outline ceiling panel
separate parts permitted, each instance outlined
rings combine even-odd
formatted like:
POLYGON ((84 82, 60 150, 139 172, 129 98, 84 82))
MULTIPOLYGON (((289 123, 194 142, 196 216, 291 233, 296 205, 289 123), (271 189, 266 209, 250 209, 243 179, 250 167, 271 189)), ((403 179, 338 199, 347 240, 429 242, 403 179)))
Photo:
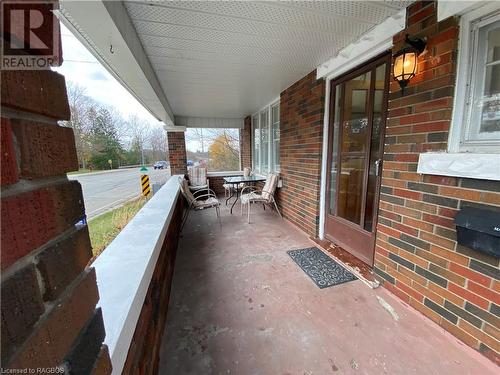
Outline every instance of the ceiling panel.
POLYGON ((171 105, 175 115, 226 118, 243 117, 257 110, 279 95, 281 91, 325 61, 366 32, 411 3, 411 1, 241 1, 220 2, 212 1, 151 1, 145 2, 131 1, 125 3, 132 22, 171 105))

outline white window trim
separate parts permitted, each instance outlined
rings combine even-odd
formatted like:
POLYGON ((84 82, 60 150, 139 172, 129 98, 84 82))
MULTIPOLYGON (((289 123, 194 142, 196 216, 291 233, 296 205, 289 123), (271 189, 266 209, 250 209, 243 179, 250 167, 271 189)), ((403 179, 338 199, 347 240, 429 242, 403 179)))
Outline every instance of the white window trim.
MULTIPOLYGON (((467 86, 472 68, 472 63, 469 52, 472 46, 470 42, 471 22, 498 10, 498 4, 490 4, 463 15, 460 21, 460 37, 458 55, 458 60, 457 77, 455 87, 455 93, 453 111, 449 137, 448 142, 448 152, 452 153, 456 153, 460 152, 460 143, 464 137, 464 133, 468 131, 470 126, 467 122, 468 120, 466 115, 467 111, 463 106, 469 96, 470 90, 467 86), (467 50, 467 54, 462 52, 467 50)), ((469 152, 480 153, 490 153, 499 147, 499 141, 486 142, 482 141, 468 141, 467 145, 471 148, 469 152)))
MULTIPOLYGON (((421 153, 419 159, 417 173, 436 175, 493 180, 500 181, 500 153, 494 153, 485 149, 485 153, 471 152, 459 152, 461 139, 464 130, 464 117, 465 113, 463 105, 467 96, 466 84, 470 67, 469 55, 461 51, 469 51, 470 37, 470 22, 498 10, 498 3, 491 2, 479 7, 477 3, 472 7, 465 7, 454 9, 451 15, 466 12, 461 18, 459 42, 458 61, 452 119, 448 141, 448 152, 436 153, 421 153)), ((491 146, 494 142, 490 144, 482 143, 487 146, 491 146)))
MULTIPOLYGON (((486 3, 482 1, 438 1, 437 6, 437 18, 438 22, 439 22, 449 17, 463 14, 479 7, 483 6, 486 3)), ((489 1, 490 5, 496 1, 489 1)))
MULTIPOLYGON (((279 131, 281 132, 281 122, 280 113, 281 113, 280 104, 279 100, 274 102, 274 103, 270 105, 269 119, 270 127, 270 131, 272 135, 270 138, 270 151, 273 154, 269 154, 270 161, 270 165, 272 160, 272 168, 269 168, 274 172, 275 172, 279 173, 281 169, 281 158, 277 168, 276 160, 274 158, 274 154, 273 150, 276 139, 274 138, 273 127, 274 124, 272 116, 272 111, 275 106, 277 106, 279 111, 278 124, 279 131)), ((279 140, 281 146, 281 133, 280 134, 279 140)), ((279 150, 278 148, 278 152, 279 154, 279 150)))
POLYGON ((272 122, 272 109, 275 105, 279 105, 280 101, 280 97, 274 98, 274 100, 251 115, 251 138, 252 160, 252 166, 254 173, 258 175, 263 176, 267 173, 274 172, 280 172, 280 169, 276 170, 271 154, 273 150, 272 149, 274 142, 271 142, 272 122), (267 125, 269 139, 268 146, 268 171, 262 171, 262 142, 260 142, 259 153, 259 167, 255 166, 255 162, 254 153, 255 149, 254 126, 254 117, 257 117, 259 124, 259 129, 261 129, 260 118, 261 113, 265 111, 267 112, 267 125), (273 165, 271 165, 271 161, 273 161, 273 165))
POLYGON ((262 145, 260 139, 260 111, 255 114, 252 115, 252 135, 251 139, 252 143, 252 169, 255 173, 260 174, 261 168, 261 153, 262 145), (257 119, 258 125, 257 125, 259 129, 259 143, 258 156, 259 163, 258 167, 255 163, 255 134, 254 130, 256 125, 254 121, 255 116, 257 119))
POLYGON ((242 170, 238 171, 211 171, 213 172, 207 171, 207 177, 218 177, 235 176, 239 176, 243 174, 243 171, 242 170))

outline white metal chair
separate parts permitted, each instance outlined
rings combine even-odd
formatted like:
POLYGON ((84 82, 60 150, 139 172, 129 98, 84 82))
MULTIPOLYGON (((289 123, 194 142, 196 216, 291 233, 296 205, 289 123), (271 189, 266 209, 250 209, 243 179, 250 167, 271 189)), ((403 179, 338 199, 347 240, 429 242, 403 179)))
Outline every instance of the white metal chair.
POLYGON ((262 190, 260 190, 254 187, 250 186, 245 187, 241 192, 240 201, 241 199, 241 215, 243 215, 243 206, 248 204, 247 216, 248 214, 248 224, 250 221, 251 203, 262 203, 264 206, 267 205, 275 208, 281 218, 283 218, 277 206, 274 196, 277 186, 279 178, 278 174, 274 173, 271 173, 267 176, 265 184, 262 190), (246 189, 250 192, 245 193, 246 189))
POLYGON ((188 217, 191 210, 201 210, 209 208, 215 208, 217 217, 220 225, 222 229, 222 226, 220 212, 220 203, 216 196, 215 192, 209 188, 205 190, 196 192, 193 194, 189 188, 188 182, 184 177, 179 177, 179 181, 181 192, 188 204, 188 207, 183 217, 181 227, 181 231, 188 217))
POLYGON ((232 184, 225 183, 224 185, 223 183, 224 193, 224 198, 228 198, 230 196, 233 189, 233 188, 232 184))
POLYGON ((203 190, 209 190, 209 180, 207 177, 207 168, 199 166, 188 167, 189 185, 189 190, 193 192, 197 192, 203 190))
MULTIPOLYGON (((234 190, 236 189, 236 186, 233 184, 229 184, 225 183, 227 184, 223 184, 224 191, 225 193, 224 197, 227 198, 229 198, 234 190)), ((241 183, 237 185, 239 190, 241 190, 245 187, 245 183, 241 183)))

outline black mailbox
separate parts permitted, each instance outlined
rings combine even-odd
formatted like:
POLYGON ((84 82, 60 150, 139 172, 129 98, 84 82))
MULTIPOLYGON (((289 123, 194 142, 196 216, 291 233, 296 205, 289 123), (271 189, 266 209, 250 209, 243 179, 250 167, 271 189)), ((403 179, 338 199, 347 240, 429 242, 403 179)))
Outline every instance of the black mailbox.
POLYGON ((471 207, 463 207, 458 213, 455 218, 455 222, 457 231, 457 240, 458 244, 468 247, 474 250, 488 254, 496 257, 500 257, 500 212, 486 209, 471 207))

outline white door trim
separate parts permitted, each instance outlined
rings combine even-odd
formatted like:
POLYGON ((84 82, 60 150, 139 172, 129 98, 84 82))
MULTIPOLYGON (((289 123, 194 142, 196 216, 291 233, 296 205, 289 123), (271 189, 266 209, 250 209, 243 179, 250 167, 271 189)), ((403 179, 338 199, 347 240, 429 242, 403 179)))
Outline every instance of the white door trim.
POLYGON ((328 150, 329 129, 330 85, 331 77, 324 80, 326 85, 325 90, 325 104, 323 126, 323 136, 322 159, 321 171, 320 194, 319 226, 318 236, 322 241, 324 238, 324 230, 326 215, 325 204, 326 206, 326 189, 328 150))

